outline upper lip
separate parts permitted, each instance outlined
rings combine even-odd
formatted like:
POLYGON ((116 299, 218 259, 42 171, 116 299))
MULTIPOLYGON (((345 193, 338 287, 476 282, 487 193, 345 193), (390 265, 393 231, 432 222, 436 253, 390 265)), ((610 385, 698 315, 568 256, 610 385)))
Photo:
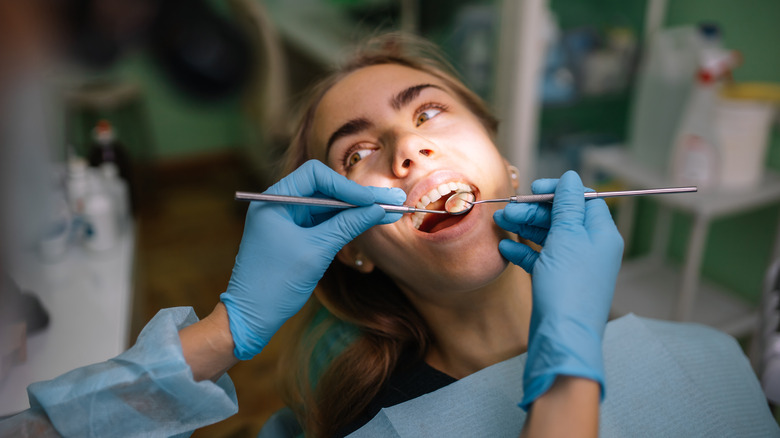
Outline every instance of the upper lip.
POLYGON ((460 182, 468 184, 473 188, 476 187, 463 174, 453 171, 446 171, 442 170, 431 173, 415 184, 407 194, 407 205, 414 206, 419 202, 421 198, 433 189, 444 183, 455 182, 460 182))

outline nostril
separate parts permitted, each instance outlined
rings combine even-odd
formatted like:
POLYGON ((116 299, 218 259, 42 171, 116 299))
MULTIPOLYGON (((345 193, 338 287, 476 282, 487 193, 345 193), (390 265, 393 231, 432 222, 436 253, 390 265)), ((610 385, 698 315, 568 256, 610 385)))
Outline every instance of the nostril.
POLYGON ((420 152, 419 153, 424 156, 428 156, 433 152, 429 149, 422 149, 418 151, 420 152))
POLYGON ((402 167, 405 169, 410 167, 411 163, 411 160, 409 159, 405 159, 402 163, 402 167))

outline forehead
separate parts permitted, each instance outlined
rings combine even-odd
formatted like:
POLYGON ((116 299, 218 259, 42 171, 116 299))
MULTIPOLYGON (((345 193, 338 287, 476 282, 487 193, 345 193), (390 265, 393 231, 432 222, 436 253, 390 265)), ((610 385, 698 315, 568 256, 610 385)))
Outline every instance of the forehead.
POLYGON ((347 121, 357 117, 368 117, 389 109, 391 98, 397 93, 410 86, 424 84, 433 84, 448 89, 445 83, 436 76, 413 68, 395 64, 382 64, 365 67, 352 72, 338 82, 327 91, 321 100, 315 113, 313 127, 314 143, 319 145, 324 141, 323 136, 347 121))
POLYGON ((439 78, 431 74, 406 66, 395 64, 381 64, 361 68, 347 75, 333 86, 323 97, 320 106, 325 107, 334 102, 340 102, 353 98, 357 101, 364 100, 359 98, 371 95, 376 96, 384 94, 389 96, 408 86, 423 83, 428 83, 445 86, 439 78))

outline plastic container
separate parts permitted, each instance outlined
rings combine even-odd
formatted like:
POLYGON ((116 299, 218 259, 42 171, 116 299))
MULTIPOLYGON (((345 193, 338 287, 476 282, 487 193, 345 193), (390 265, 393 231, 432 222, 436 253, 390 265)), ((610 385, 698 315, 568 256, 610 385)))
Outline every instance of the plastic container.
POLYGON ((664 177, 668 177, 668 164, 676 132, 698 68, 698 55, 704 42, 697 26, 663 29, 653 37, 645 56, 640 63, 636 88, 629 125, 629 150, 634 160, 664 177))
POLYGON ((723 49, 719 43, 719 35, 709 28, 702 28, 702 33, 707 43, 700 50, 695 81, 684 110, 673 144, 674 148, 670 162, 671 180, 676 185, 695 185, 702 189, 718 187, 721 183, 721 176, 724 159, 721 148, 721 139, 717 128, 718 122, 719 93, 724 79, 741 60, 737 52, 723 49))
POLYGON ((123 232, 127 225, 130 214, 130 203, 128 186, 126 182, 119 177, 119 172, 117 166, 113 163, 103 163, 100 167, 102 182, 106 192, 112 200, 113 207, 117 225, 118 232, 123 232))
POLYGON ((765 159, 771 128, 780 98, 780 86, 772 84, 746 83, 744 84, 732 84, 722 90, 716 110, 716 132, 720 143, 721 163, 719 178, 719 186, 724 189, 747 189, 756 186, 762 179, 765 168, 765 159))
POLYGON ((111 196, 106 189, 100 176, 94 173, 90 181, 90 189, 84 203, 84 208, 83 217, 86 224, 86 229, 83 241, 84 246, 89 249, 96 251, 104 251, 113 248, 116 244, 118 237, 118 226, 115 206, 111 196))
MULTIPOLYGON (((88 153, 88 161, 91 166, 98 168, 105 163, 113 163, 117 168, 119 177, 127 182, 128 190, 132 190, 133 167, 132 162, 124 146, 117 137, 116 132, 113 126, 109 121, 104 119, 99 121, 94 128, 92 132, 93 142, 88 153)), ((134 194, 130 193, 131 201, 134 194)), ((132 200, 131 202, 131 210, 133 209, 132 200)))
POLYGON ((674 149, 670 164, 672 182, 677 185, 685 186, 694 185, 702 189, 710 188, 718 185, 718 177, 722 160, 719 150, 719 140, 716 129, 716 109, 718 102, 719 84, 713 80, 700 79, 696 84, 693 89, 683 115, 678 132, 673 143, 674 149))
POLYGON ((72 156, 68 159, 66 174, 66 194, 71 212, 76 215, 82 214, 84 210, 84 203, 89 191, 88 170, 88 163, 83 159, 76 156, 72 156))

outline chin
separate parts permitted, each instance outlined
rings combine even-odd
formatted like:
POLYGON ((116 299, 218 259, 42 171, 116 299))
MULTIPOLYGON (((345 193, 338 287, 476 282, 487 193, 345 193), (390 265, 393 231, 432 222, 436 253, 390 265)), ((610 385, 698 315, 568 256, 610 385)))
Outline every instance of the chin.
POLYGON ((474 259, 468 265, 462 265, 457 269, 452 271, 448 269, 449 274, 447 284, 442 286, 447 288, 453 292, 465 292, 480 289, 490 285, 498 279, 507 269, 509 262, 501 256, 497 250, 493 253, 484 255, 474 259))

